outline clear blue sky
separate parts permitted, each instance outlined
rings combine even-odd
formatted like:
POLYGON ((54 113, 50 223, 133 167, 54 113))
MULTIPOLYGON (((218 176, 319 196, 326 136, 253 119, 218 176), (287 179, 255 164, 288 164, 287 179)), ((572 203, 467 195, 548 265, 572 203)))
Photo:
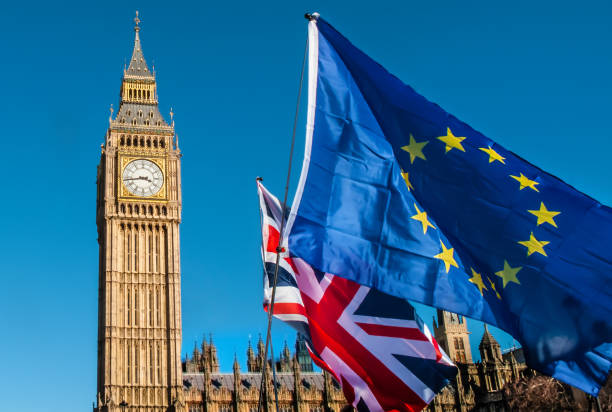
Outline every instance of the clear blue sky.
MULTIPOLYGON (((203 333, 214 333, 223 370, 230 370, 235 351, 244 366, 247 341, 265 329, 265 316, 261 308, 261 273, 255 176, 262 175, 269 189, 282 196, 300 65, 306 34, 305 11, 318 11, 358 46, 422 94, 514 152, 608 205, 612 204, 611 172, 612 130, 610 126, 612 9, 610 1, 526 1, 504 2, 479 1, 397 2, 351 0, 334 2, 164 2, 150 1, 64 2, 6 3, 3 7, 0 28, 0 110, 2 121, 2 229, 0 233, 0 320, 0 395, 3 410, 83 411, 95 400, 98 254, 95 220, 95 176, 111 102, 117 107, 122 68, 133 48, 133 10, 140 9, 143 49, 149 64, 156 63, 161 111, 166 114, 172 106, 183 153, 182 293, 184 354, 203 333)), ((274 328, 276 349, 286 339, 293 343, 294 333, 276 322, 274 328)), ((477 350, 483 326, 470 320, 473 353, 477 350)), ((301 159, 304 125, 302 117, 298 134, 297 165, 301 159)), ((502 346, 509 347, 513 339, 496 331, 502 346)), ((432 311, 421 308, 422 317, 430 324, 432 311)))

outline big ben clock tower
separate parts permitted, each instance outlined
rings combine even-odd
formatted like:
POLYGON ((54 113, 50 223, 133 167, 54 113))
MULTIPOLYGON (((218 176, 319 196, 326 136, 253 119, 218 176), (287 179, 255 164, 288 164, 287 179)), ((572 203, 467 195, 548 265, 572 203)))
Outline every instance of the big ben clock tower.
POLYGON ((141 48, 139 18, 136 14, 134 47, 130 63, 123 75, 118 113, 113 117, 112 109, 97 174, 97 219, 99 250, 98 355, 97 398, 96 412, 126 412, 130 411, 167 412, 184 412, 182 373, 180 360, 181 326, 179 228, 181 213, 181 196, 180 153, 174 132, 174 122, 168 124, 159 112, 155 74, 149 70, 141 48))

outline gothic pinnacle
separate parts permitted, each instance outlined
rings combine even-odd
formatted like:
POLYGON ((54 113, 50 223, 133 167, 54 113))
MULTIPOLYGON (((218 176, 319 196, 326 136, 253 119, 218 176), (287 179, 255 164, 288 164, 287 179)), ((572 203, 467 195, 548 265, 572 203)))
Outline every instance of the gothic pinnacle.
POLYGON ((237 354, 235 352, 234 357, 234 361, 233 368, 234 372, 239 372, 240 370, 240 368, 239 363, 237 358, 237 354))

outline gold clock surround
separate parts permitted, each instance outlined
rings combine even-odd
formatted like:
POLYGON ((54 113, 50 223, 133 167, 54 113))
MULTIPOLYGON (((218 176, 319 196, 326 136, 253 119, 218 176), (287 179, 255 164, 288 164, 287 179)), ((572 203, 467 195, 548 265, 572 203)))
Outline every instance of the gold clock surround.
POLYGON ((167 170, 166 165, 167 161, 166 156, 133 155, 132 155, 119 155, 119 173, 117 173, 117 179, 118 199, 124 201, 153 202, 165 202, 168 200, 167 195, 167 170), (122 177, 125 168, 131 161, 140 159, 148 160, 154 163, 160 168, 163 175, 163 183, 161 189, 154 195, 143 197, 132 194, 123 184, 122 177))

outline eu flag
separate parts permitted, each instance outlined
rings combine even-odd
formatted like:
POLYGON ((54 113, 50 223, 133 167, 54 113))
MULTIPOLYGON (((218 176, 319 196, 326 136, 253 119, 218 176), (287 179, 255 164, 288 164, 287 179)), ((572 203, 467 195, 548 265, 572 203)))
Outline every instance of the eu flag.
POLYGON ((612 358, 612 210, 524 160, 422 97, 355 47, 321 18, 309 23, 309 99, 305 161, 288 225, 289 249, 319 270, 345 277, 388 293, 472 317, 502 328, 521 342, 529 365, 595 395, 609 374, 612 358))

